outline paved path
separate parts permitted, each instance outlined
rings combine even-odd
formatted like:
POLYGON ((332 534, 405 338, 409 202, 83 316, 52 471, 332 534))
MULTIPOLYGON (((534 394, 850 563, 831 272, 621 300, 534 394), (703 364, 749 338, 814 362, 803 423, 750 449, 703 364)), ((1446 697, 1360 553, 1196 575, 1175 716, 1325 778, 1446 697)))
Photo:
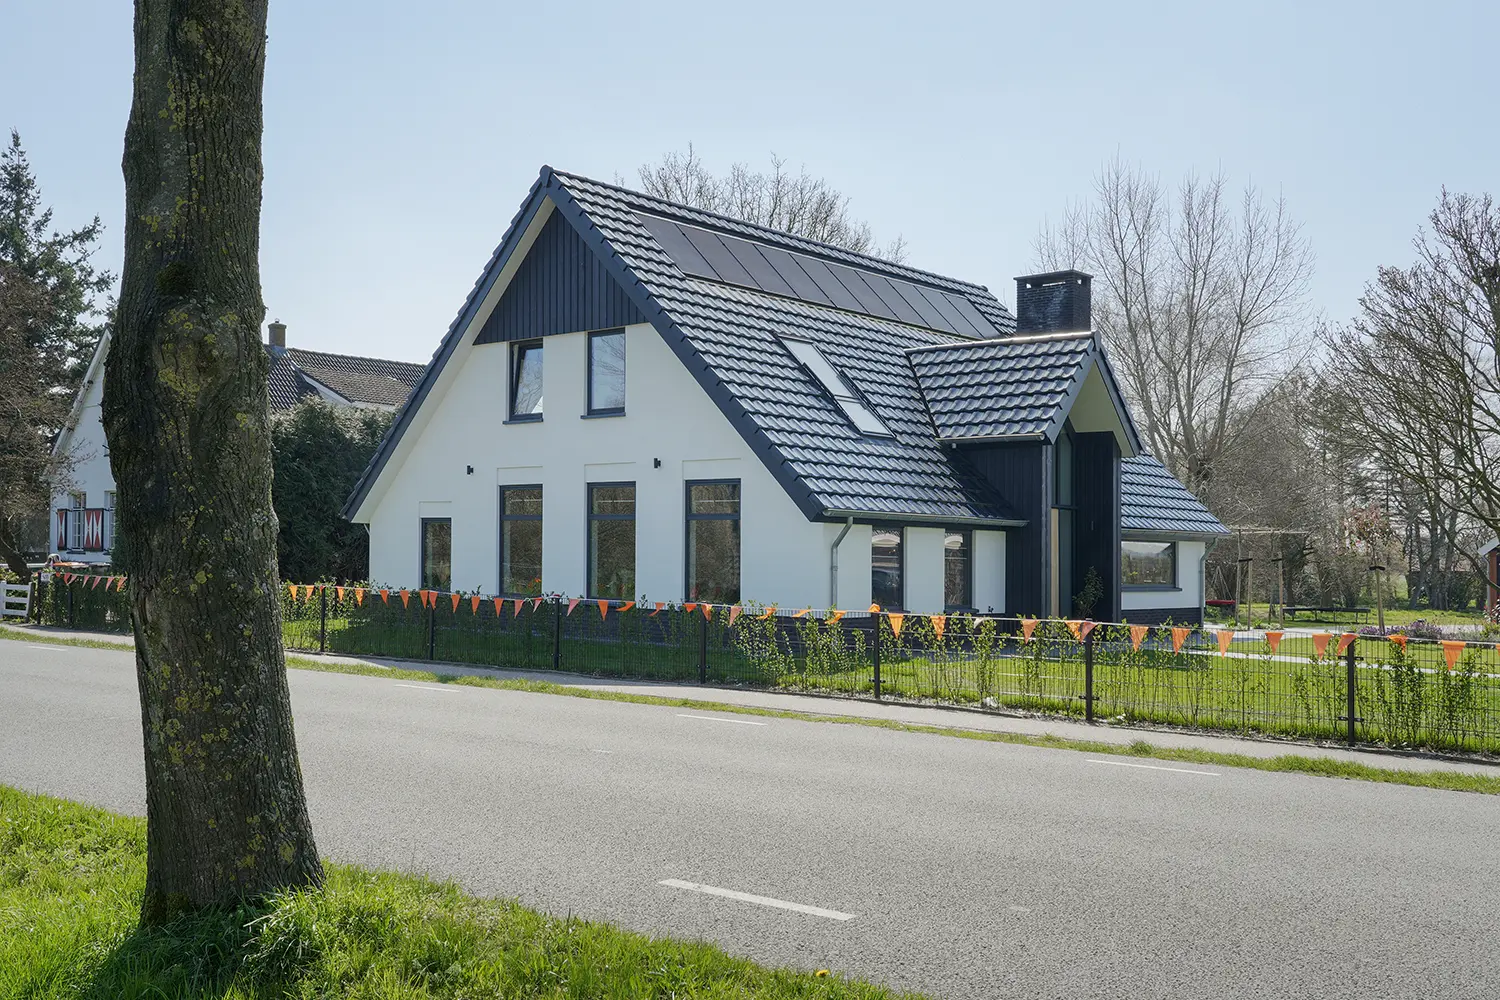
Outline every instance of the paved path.
MULTIPOLYGON (((311 807, 322 850, 333 858, 455 878, 469 889, 649 931, 705 937, 763 962, 832 968, 947 997, 1475 997, 1500 995, 1500 968, 1491 960, 1500 898, 1500 800, 1486 796, 1193 765, 1167 765, 883 730, 293 670, 289 676, 311 807)), ((132 812, 143 808, 139 713, 129 653, 0 641, 0 781, 132 812)))

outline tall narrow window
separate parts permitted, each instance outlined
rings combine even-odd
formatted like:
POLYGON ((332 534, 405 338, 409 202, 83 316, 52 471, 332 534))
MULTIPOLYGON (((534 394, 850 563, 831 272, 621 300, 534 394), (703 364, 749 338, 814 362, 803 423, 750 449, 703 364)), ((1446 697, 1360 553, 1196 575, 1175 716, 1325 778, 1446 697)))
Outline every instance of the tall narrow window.
POLYGON ((112 550, 115 533, 115 519, 116 493, 108 490, 105 494, 104 527, 103 547, 106 552, 112 550))
POLYGON ((635 598, 635 483, 611 483, 589 485, 588 561, 587 584, 590 598, 631 600, 635 598))
POLYGON ((451 518, 422 518, 421 523, 421 585, 424 589, 447 591, 451 589, 451 518))
POLYGON ((540 420, 543 412, 543 343, 538 340, 514 344, 512 351, 512 363, 510 393, 510 420, 540 420))
POLYGON ((507 596, 539 596, 542 592, 542 486, 508 486, 500 488, 500 592, 507 596))
POLYGON ((967 530, 950 530, 945 533, 944 550, 944 588, 946 608, 952 610, 972 608, 972 532, 967 530))
POLYGON ((1075 465, 1071 426, 1066 424, 1052 449, 1053 459, 1052 578, 1053 599, 1052 606, 1060 616, 1074 613, 1074 591, 1075 465))
POLYGON ((687 563, 686 596, 689 601, 715 603, 737 603, 740 598, 740 531, 741 487, 738 481, 688 482, 687 487, 686 543, 687 563))
POLYGON ((83 551, 84 510, 86 503, 86 495, 82 493, 71 493, 72 509, 69 514, 67 547, 73 551, 83 551))
POLYGON ((593 415, 610 415, 623 413, 625 408, 625 330, 618 330, 590 333, 588 340, 589 378, 588 395, 588 414, 593 415))
POLYGON ((884 610, 901 610, 904 606, 902 529, 876 527, 872 533, 871 563, 872 567, 872 600, 884 610))
POLYGON ((871 436, 892 437, 891 432, 859 397, 849 381, 829 362, 815 345, 805 341, 786 339, 781 342, 829 394, 855 428, 862 434, 871 436))

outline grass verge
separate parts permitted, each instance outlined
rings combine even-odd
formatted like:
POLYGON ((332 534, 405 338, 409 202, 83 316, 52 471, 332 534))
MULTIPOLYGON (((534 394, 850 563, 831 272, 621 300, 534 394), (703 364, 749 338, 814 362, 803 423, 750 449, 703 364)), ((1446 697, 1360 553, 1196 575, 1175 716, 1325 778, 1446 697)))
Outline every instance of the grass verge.
MULTIPOLYGON (((705 698, 682 698, 587 688, 523 678, 496 678, 338 662, 288 654, 287 665, 295 669, 526 692, 667 707, 681 707, 738 714, 844 725, 853 725, 990 742, 1120 756, 1213 765, 1495 795, 1500 795, 1500 773, 1494 776, 1444 770, 1425 771, 1385 768, 1328 758, 1285 753, 1271 758, 1194 748, 1159 746, 1141 738, 1126 745, 1064 737, 976 730, 855 716, 831 715, 720 702, 705 698)), ((24 635, 0 627, 0 639, 25 638, 36 641, 101 648, 132 649, 129 645, 67 638, 24 635)))
POLYGON ((579 919, 550 917, 507 900, 482 900, 430 879, 330 864, 323 889, 281 893, 262 902, 185 917, 146 931, 135 926, 145 873, 144 821, 0 785, 0 996, 52 1000, 95 998, 250 998, 330 996, 460 998, 482 997, 595 998, 844 998, 866 1000, 910 995, 838 977, 764 968, 707 944, 654 938, 579 919))

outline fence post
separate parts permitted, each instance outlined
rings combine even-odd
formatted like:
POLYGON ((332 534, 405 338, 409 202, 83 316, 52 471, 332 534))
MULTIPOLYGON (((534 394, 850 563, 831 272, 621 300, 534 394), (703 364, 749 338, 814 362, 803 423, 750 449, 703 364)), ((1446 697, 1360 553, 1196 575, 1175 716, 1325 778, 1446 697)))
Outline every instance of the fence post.
POLYGON ((326 652, 326 641, 327 619, 328 610, 327 605, 327 588, 320 585, 319 589, 320 595, 320 626, 319 649, 320 654, 326 652))
POLYGON ((873 664, 873 691, 875 699, 879 700, 882 695, 881 670, 881 643, 880 628, 881 618, 879 614, 874 614, 872 618, 873 622, 872 636, 873 650, 872 654, 873 664))
POLYGON ((427 660, 435 660, 435 611, 437 602, 435 593, 428 606, 428 641, 427 660))
POLYGON ((1091 723, 1094 719, 1094 643, 1097 626, 1087 633, 1084 638, 1085 691, 1084 697, 1086 720, 1091 723))
POLYGON ((560 635, 562 612, 561 614, 562 600, 560 596, 553 600, 554 614, 552 669, 556 671, 561 670, 561 648, 560 635))
POLYGON ((708 648, 708 619, 705 615, 700 622, 699 651, 699 684, 707 684, 708 648))
POLYGON ((1346 685, 1347 709, 1347 741, 1351 746, 1357 742, 1356 728, 1356 653, 1357 639, 1350 641, 1346 654, 1347 681, 1346 685))

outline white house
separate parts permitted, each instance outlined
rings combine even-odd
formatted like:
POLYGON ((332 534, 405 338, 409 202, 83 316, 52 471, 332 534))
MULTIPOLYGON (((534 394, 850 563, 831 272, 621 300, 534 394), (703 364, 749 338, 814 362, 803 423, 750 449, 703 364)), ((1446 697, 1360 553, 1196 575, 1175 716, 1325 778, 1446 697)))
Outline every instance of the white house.
MULTIPOLYGON (((50 549, 76 562, 109 563, 114 539, 115 484, 110 465, 101 412, 104 376, 111 336, 106 331, 95 351, 67 421, 54 446, 54 454, 68 456, 68 481, 54 494, 50 549)), ((391 410, 402 404, 420 379, 424 365, 286 348, 286 325, 275 321, 269 325, 268 399, 272 413, 291 408, 305 398, 318 397, 338 404, 391 410)))
POLYGON ((1089 276, 1073 270, 1018 279, 1018 317, 986 289, 544 168, 348 503, 345 515, 369 526, 371 578, 383 583, 516 596, 542 592, 637 601, 752 601, 789 608, 886 608, 933 614, 948 609, 1184 621, 1201 615, 1204 545, 1226 531, 1158 462, 1146 455, 1089 320, 1089 276))

